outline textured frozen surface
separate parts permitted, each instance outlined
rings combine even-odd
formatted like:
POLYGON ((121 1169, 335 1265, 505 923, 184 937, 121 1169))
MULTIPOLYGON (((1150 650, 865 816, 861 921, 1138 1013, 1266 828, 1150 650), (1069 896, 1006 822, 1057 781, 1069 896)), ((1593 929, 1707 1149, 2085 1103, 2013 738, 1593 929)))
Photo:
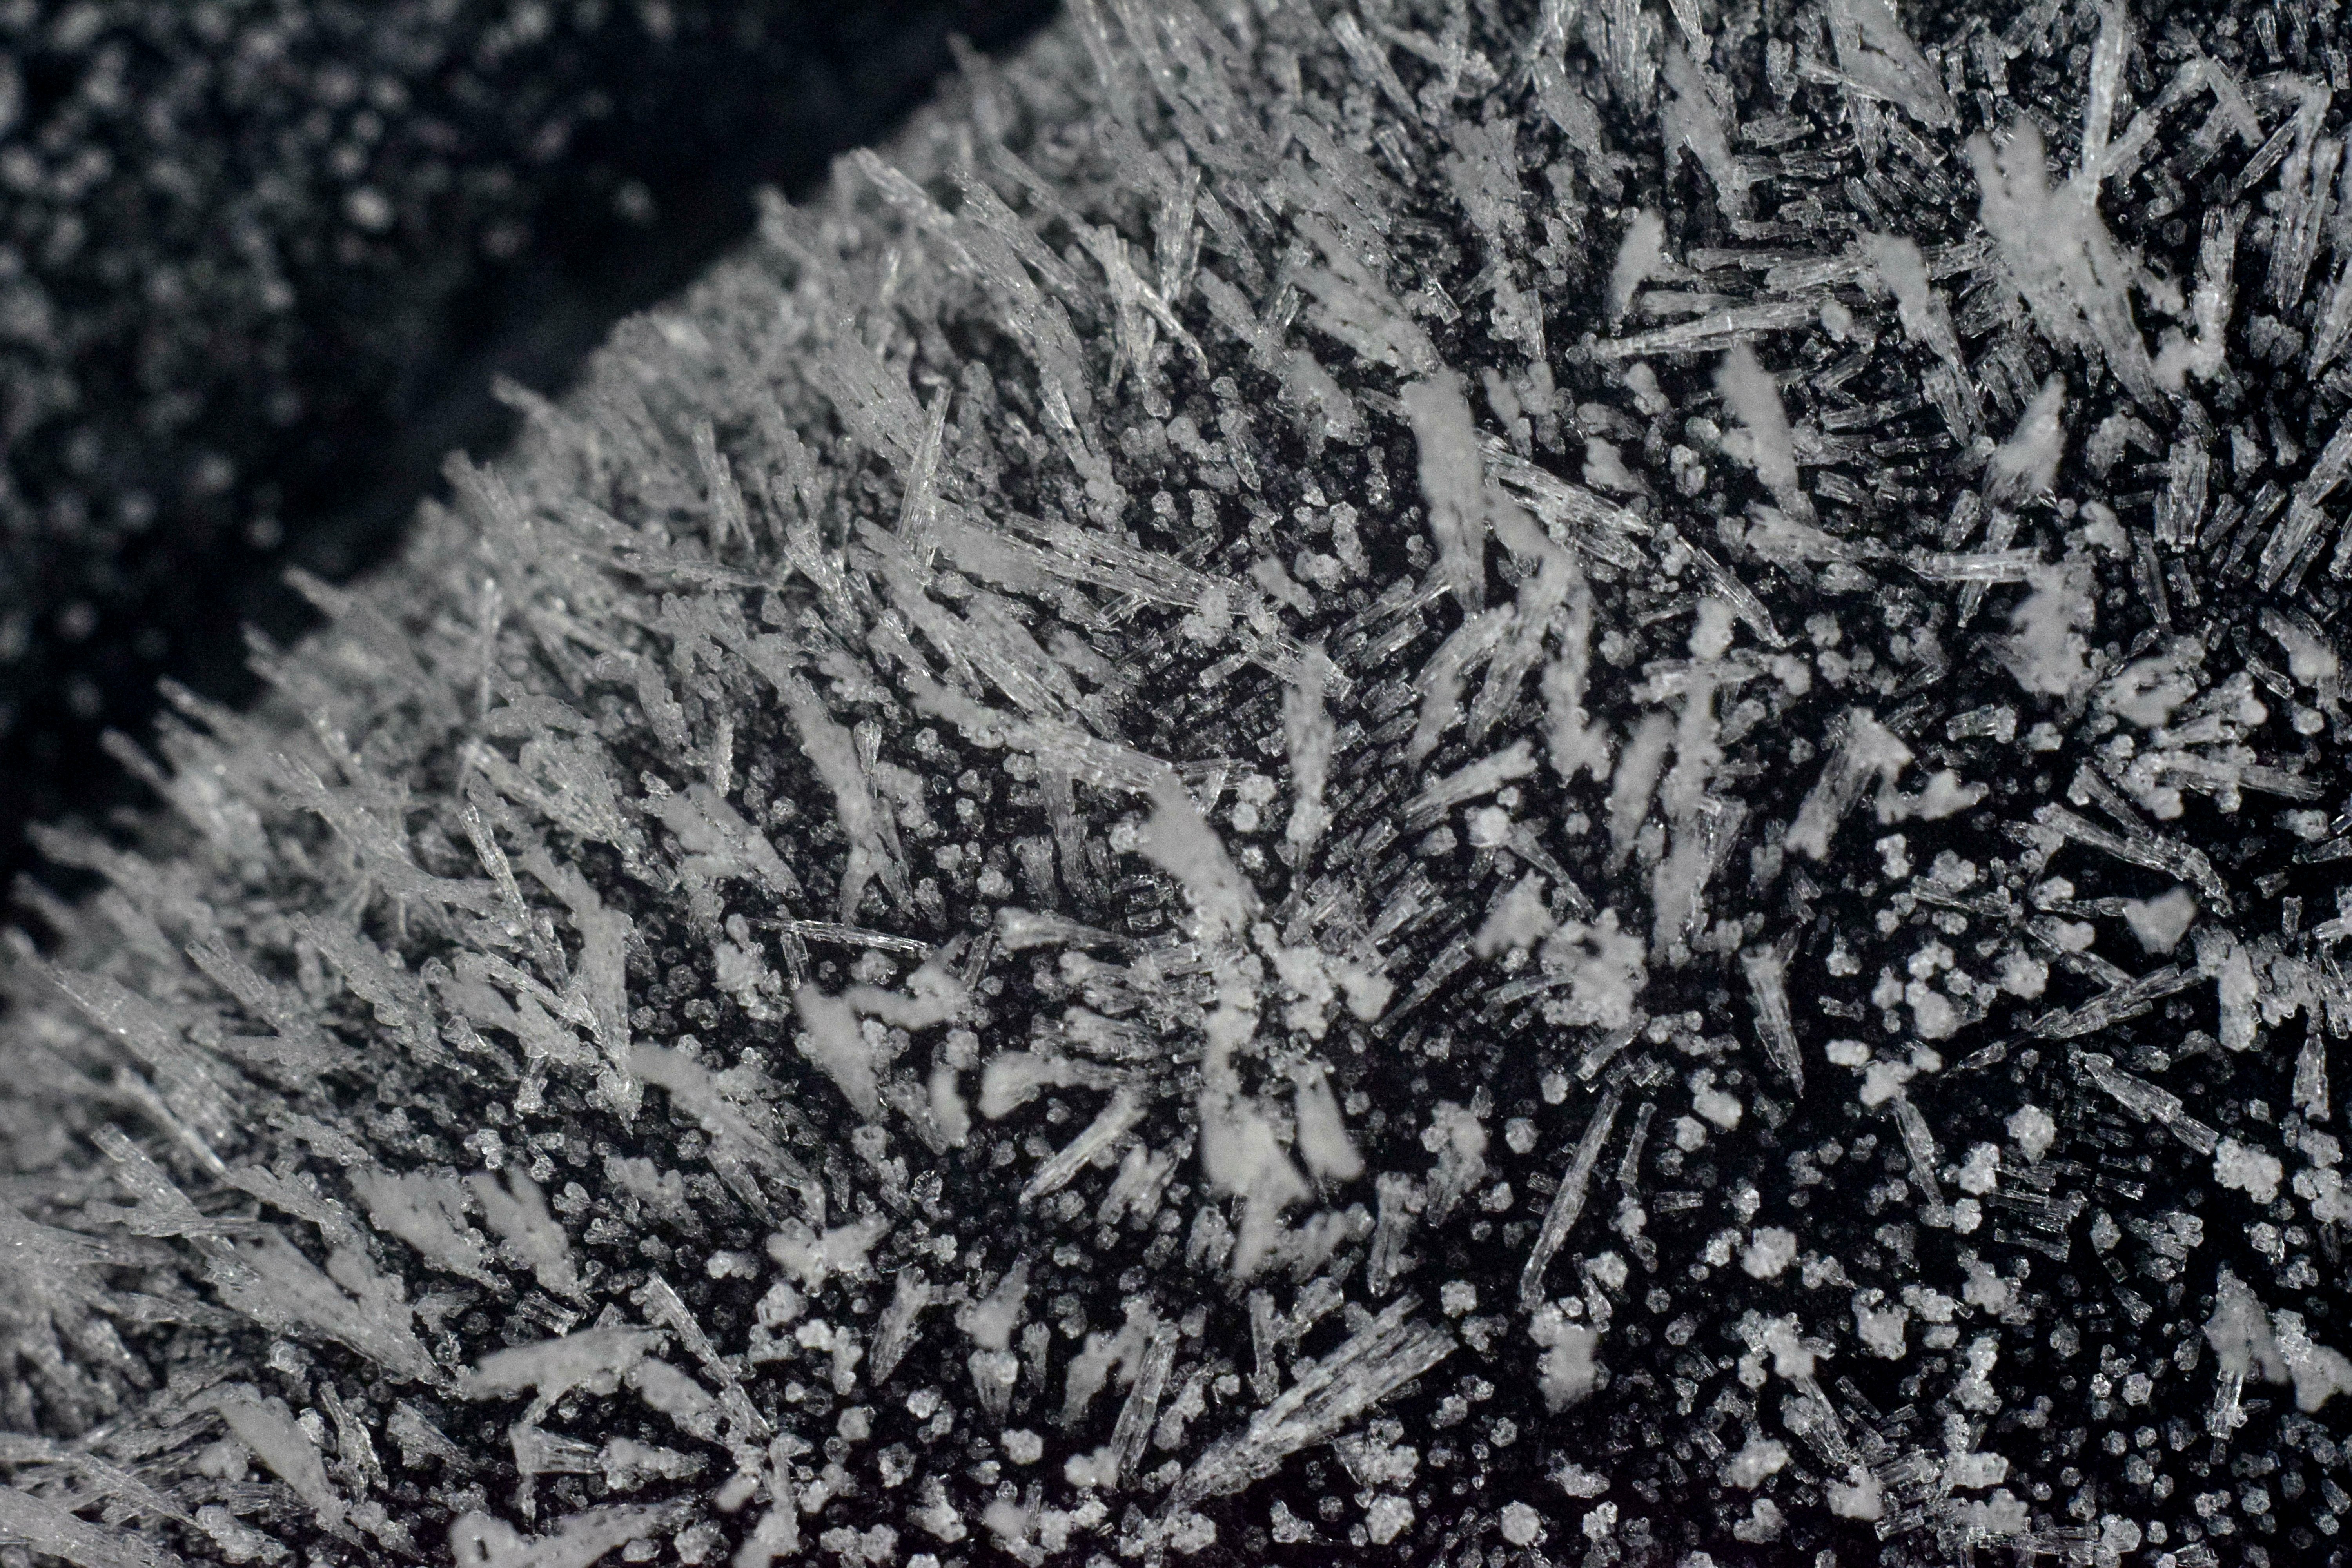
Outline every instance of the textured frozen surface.
POLYGON ((1024 9, 987 0, 806 0, 783 15, 754 0, 9 0, 0 5, 0 867, 9 878, 31 861, 19 836, 26 819, 120 803, 127 791, 91 799, 103 728, 144 729, 158 669, 220 693, 240 689, 241 619, 308 624, 274 579, 289 558, 335 578, 384 556, 448 447, 492 442, 511 419, 490 396, 496 373, 541 385, 563 380, 617 320, 681 287, 748 231, 755 181, 814 182, 835 150, 891 122, 948 64, 950 29, 1001 43, 1024 9))
POLYGON ((106 887, 13 944, 0 1238, 9 1268, 0 1531, 84 1565, 431 1555, 478 1563, 1118 1562, 2295 1563, 2330 1562, 2346 1512, 2345 1191, 2329 1068, 2352 1023, 2340 658, 2347 295, 2336 20, 2317 10, 1897 12, 1887 5, 1131 4, 1076 11, 807 207, 771 206, 759 247, 615 338, 586 383, 491 468, 458 463, 397 570, 324 604, 334 624, 297 651, 257 650, 272 697, 242 716, 190 702, 151 772, 169 808, 110 838, 44 837, 106 887))

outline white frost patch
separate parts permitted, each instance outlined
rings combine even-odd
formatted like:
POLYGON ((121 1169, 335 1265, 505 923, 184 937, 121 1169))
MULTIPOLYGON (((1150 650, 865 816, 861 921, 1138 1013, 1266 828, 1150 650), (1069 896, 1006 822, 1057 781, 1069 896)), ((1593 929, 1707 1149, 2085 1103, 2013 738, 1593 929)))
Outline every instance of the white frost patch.
POLYGON ((2125 900, 2123 913, 2127 925, 2146 951, 2166 955, 2174 950, 2196 919, 2197 906, 2193 895, 2185 888, 2178 886, 2150 900, 2125 900))
POLYGON ((2047 1154, 2055 1141, 2057 1127, 2048 1112, 2038 1106, 2029 1103, 2011 1114, 2006 1124, 2008 1133, 2029 1161, 2037 1163, 2047 1154))
POLYGON ((2225 1267, 2219 1272, 2216 1310, 2203 1328, 2223 1377, 2247 1378, 2255 1374, 2273 1383, 2293 1380, 2298 1409, 2313 1413, 2336 1393, 2352 1393, 2352 1358, 2311 1340, 2301 1313, 2286 1310, 2270 1315, 2247 1286, 2225 1267))
POLYGON ((1483 959, 1507 950, 1526 948, 1549 935, 1557 926, 1544 900, 1544 884, 1539 875, 1529 873, 1497 901, 1476 934, 1473 950, 1483 959))
POLYGON ((261 1398, 250 1385, 239 1384, 214 1394, 209 1402, 236 1437, 308 1503, 331 1531, 341 1525, 348 1505, 331 1484, 316 1443, 281 1398, 261 1398))
POLYGON ((1885 1510, 1882 1487, 1874 1475, 1861 1463, 1849 1466, 1847 1482, 1829 1481, 1824 1490, 1832 1511, 1840 1517, 1874 1522, 1884 1517, 1885 1510))
POLYGON ((1738 1128, 1742 1117, 1743 1108, 1739 1100, 1728 1092, 1715 1087, 1713 1072, 1707 1069, 1700 1069, 1692 1076, 1693 1106, 1697 1114, 1718 1128, 1727 1131, 1738 1128))
POLYGON ((1326 690, 1334 669, 1330 658, 1318 647, 1302 659, 1297 677, 1286 683, 1283 706, 1286 745, 1291 763, 1296 793, 1285 837, 1302 864, 1321 837, 1330 817, 1323 798, 1336 742, 1336 730, 1326 701, 1326 690))
POLYGON ((1772 374, 1762 367, 1752 349, 1744 341, 1727 353, 1715 380, 1730 411, 1748 433, 1756 472, 1782 510, 1802 521, 1811 521, 1813 513, 1809 498, 1801 488, 1792 433, 1772 374))
POLYGON ((1980 1142, 1970 1149, 1960 1168, 1958 1183, 1965 1193, 1980 1196, 1994 1190, 1998 1184, 2000 1170, 2000 1151, 1998 1145, 1980 1142))
POLYGON ((1795 1259, 1798 1250, 1797 1238, 1791 1231, 1781 1227, 1763 1227, 1754 1233, 1741 1258, 1742 1268, 1751 1277, 1759 1279, 1778 1278, 1795 1259))
MULTIPOLYGON (((504 1521, 475 1510, 459 1517, 450 1527, 451 1548, 456 1561, 471 1568, 583 1568, 634 1540, 644 1538, 659 1528, 665 1510, 652 1507, 604 1507, 574 1514, 560 1521, 550 1535, 527 1538, 504 1521)), ((772 1558, 772 1554, 747 1559, 763 1563, 772 1558)))
POLYGON ((831 1078, 863 1120, 870 1122, 879 1120, 881 1113, 878 1052, 866 1037, 854 1007, 842 997, 827 995, 813 982, 803 984, 795 994, 795 1005, 803 1028, 794 1037, 799 1050, 831 1078))
POLYGON ((1549 1474, 1549 1479, 1570 1497, 1585 1500, 1600 1497, 1608 1489, 1609 1482, 1605 1474, 1580 1466, 1570 1460, 1562 1458, 1549 1474))
POLYGON ((1896 1097, 1916 1071, 1909 1063, 1874 1059, 1866 1067, 1864 1083, 1859 1093, 1860 1101, 1865 1108, 1875 1108, 1896 1097))
POLYGON ((2005 650, 2007 665, 2022 688, 2032 694, 2070 698, 2091 678, 2085 660, 2089 647, 2083 634, 2094 622, 2088 571, 2065 568, 2040 568, 2029 579, 2033 588, 2011 615, 2013 634, 2005 650))
POLYGON ((799 1281, 806 1289, 816 1290, 832 1276, 862 1277, 868 1273, 870 1254, 891 1228, 886 1216, 876 1215, 818 1234, 803 1220, 790 1219, 765 1243, 769 1255, 787 1276, 799 1281))
POLYGON ((1639 289, 1656 272, 1663 258, 1665 233, 1664 218, 1654 211, 1642 210, 1632 218, 1620 246, 1609 280, 1607 300, 1609 320, 1613 323, 1622 321, 1639 289))
POLYGON ((1500 1531, 1506 1541, 1514 1546, 1526 1547, 1535 1545, 1542 1538, 1543 1529, 1541 1517, 1535 1509, 1523 1502, 1514 1501, 1502 1508, 1500 1518, 1500 1531))
POLYGON ((1436 575, 1453 589, 1467 610, 1483 607, 1485 595, 1484 548, 1489 529, 1485 471, 1475 419, 1457 375, 1448 371, 1437 378, 1413 382, 1399 396, 1418 444, 1420 483, 1427 506, 1428 524, 1437 548, 1436 575))
POLYGON ((1962 1293, 1964 1301, 1996 1316, 2005 1313, 2014 1295, 2011 1286, 1988 1264, 1977 1259, 1971 1259, 1965 1263, 1969 1278, 1962 1293))
POLYGON ((1203 944, 1213 945, 1237 939, 1246 927, 1255 901, 1254 892, 1229 858, 1223 841, 1204 819, 1181 784, 1171 776, 1162 779, 1151 791, 1154 812, 1137 840, 1138 850, 1177 880, 1192 902, 1203 944))
POLYGON ((1741 1449, 1726 1461, 1720 1472, 1721 1479, 1727 1485, 1752 1490, 1788 1465, 1790 1455, 1785 1444, 1752 1430, 1741 1449))
POLYGON ((1594 1358, 1600 1337, 1598 1331, 1588 1324, 1570 1321, 1556 1305, 1547 1303, 1533 1315, 1528 1331, 1531 1338, 1544 1349, 1538 1366, 1541 1390, 1549 1408, 1556 1413, 1586 1397, 1596 1386, 1599 1375, 1594 1358))
POLYGON ((1200 1150, 1203 1171, 1213 1192, 1242 1198, 1244 1205, 1239 1237, 1231 1262, 1237 1279, 1252 1274, 1274 1242, 1282 1209, 1311 1197, 1311 1189, 1286 1153, 1270 1121, 1255 1099, 1213 1087, 1204 1089, 1198 1102, 1201 1120, 1200 1150))
POLYGON ((2246 1192, 2257 1203, 2266 1205, 2276 1198, 2284 1170, 2280 1160, 2265 1151, 2223 1136, 2216 1150, 2213 1163, 2215 1177, 2223 1186, 2246 1192))
POLYGON ((1432 1223, 1440 1222, 1485 1176, 1487 1168, 1484 1156, 1490 1142, 1483 1122, 1475 1111, 1451 1101, 1441 1101, 1432 1112, 1431 1124, 1421 1134, 1422 1146, 1438 1157, 1430 1179, 1426 1214, 1432 1223))
POLYGON ((2279 1352, 2294 1383, 2297 1407, 2306 1414, 2316 1410, 2336 1393, 2352 1393, 2352 1359, 2334 1349, 2316 1343, 2309 1338, 2301 1313, 2282 1310, 2273 1315, 2273 1331, 2279 1352))
POLYGON ((1026 1258, 1017 1261, 989 1296, 961 1308, 955 1317, 956 1325, 974 1344, 986 1351, 1002 1352, 1007 1348, 1024 1314, 1029 1285, 1029 1269, 1026 1258))
POLYGON ((1996 501, 2011 504, 2029 500, 2050 489, 2064 448, 2064 431, 2061 417, 2064 401, 2065 384, 2063 375, 2053 374, 2047 379, 2022 416, 2013 435, 1994 452, 1987 473, 1987 490, 1996 501))
POLYGON ((1899 105, 1921 123, 1932 129, 1946 129, 1957 122, 1957 112, 1939 79, 1937 69, 1905 30, 1891 0, 1831 0, 1827 19, 1839 66, 1864 92, 1899 105))
POLYGON ((2168 722, 2174 710, 2197 694, 2198 681, 2189 660, 2177 651, 2136 660, 2123 668, 2103 687, 2097 699, 2100 706, 2142 729, 2156 729, 2168 722))
POLYGON ((1905 1335, 1910 1313, 1904 1306, 1884 1303, 1884 1294, 1874 1289, 1858 1294, 1853 1305, 1858 1336, 1868 1352, 1885 1359, 1900 1360, 1906 1353, 1905 1335))
POLYGON ((2314 626, 2273 609, 2264 609, 2259 617, 2263 629, 2280 643, 2288 658, 2288 671, 2299 684, 2324 687, 2340 677, 2340 659, 2332 643, 2314 626))
POLYGON ((1352 1180, 1362 1173, 1364 1164, 1347 1131, 1341 1111, 1320 1063, 1302 1063, 1292 1071, 1296 1090, 1297 1151, 1311 1174, 1319 1179, 1342 1182, 1352 1180))
POLYGON ((1808 1342, 1800 1338, 1794 1317, 1781 1317, 1769 1321, 1763 1336, 1762 1346, 1773 1355, 1775 1373, 1792 1381, 1807 1379, 1815 1376, 1817 1356, 1829 1352, 1817 1342, 1808 1342))
POLYGON ((1567 979, 1568 997, 1547 1012, 1548 1020, 1572 1026, 1591 1026, 1607 1029, 1622 1028, 1631 1020, 1635 1001, 1647 984, 1646 946, 1639 937, 1620 931, 1615 910, 1603 910, 1591 925, 1573 921, 1561 926, 1542 943, 1541 961, 1545 973, 1567 979))
POLYGON ((1585 461, 1581 476, 1590 487, 1626 495, 1639 494, 1643 488, 1641 481, 1625 464, 1619 448, 1614 443, 1600 437, 1588 437, 1585 447, 1585 461))
POLYGON ((2220 1011, 2220 1039, 2224 1047, 2237 1053, 2251 1048, 2255 1042, 2260 987, 2250 952, 2229 932, 2209 926, 2198 933, 2196 944, 2200 972, 2215 977, 2220 1011))

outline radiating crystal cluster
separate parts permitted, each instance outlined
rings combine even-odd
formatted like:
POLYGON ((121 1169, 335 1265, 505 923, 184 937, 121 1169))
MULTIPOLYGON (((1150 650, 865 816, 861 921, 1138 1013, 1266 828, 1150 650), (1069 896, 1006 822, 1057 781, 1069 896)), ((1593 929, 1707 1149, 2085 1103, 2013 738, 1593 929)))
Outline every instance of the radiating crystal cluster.
POLYGON ((239 618, 263 605, 290 626, 301 612, 272 585, 288 555, 332 576, 384 555, 447 446, 486 440, 502 425, 485 366, 538 384, 557 379, 623 314, 669 294, 740 238, 754 178, 811 183, 838 149, 876 132, 948 61, 950 27, 1001 45, 1023 12, 1016 0, 802 0, 789 14, 751 0, 0 0, 0 881, 27 866, 22 824, 58 813, 130 800, 98 747, 104 726, 143 729, 159 668, 222 694, 238 682, 239 618))
POLYGON ((148 775, 171 809, 111 838, 51 833, 48 853, 105 883, 15 942, 0 1233, 11 1266, 0 1534, 89 1568, 454 1555, 465 1564, 1150 1563, 2286 1564, 2333 1561, 2347 1499, 2343 1178, 2327 1058, 2352 1024, 2334 867, 2352 856, 2339 653, 2352 256, 2335 92, 2352 89, 2335 16, 2304 5, 2137 16, 2118 5, 1900 14, 1887 4, 1079 0, 1061 25, 800 207, 772 204, 758 247, 635 322, 497 465, 457 463, 399 568, 347 593, 309 584, 331 624, 299 650, 256 649, 273 695, 250 714, 184 700, 148 775))

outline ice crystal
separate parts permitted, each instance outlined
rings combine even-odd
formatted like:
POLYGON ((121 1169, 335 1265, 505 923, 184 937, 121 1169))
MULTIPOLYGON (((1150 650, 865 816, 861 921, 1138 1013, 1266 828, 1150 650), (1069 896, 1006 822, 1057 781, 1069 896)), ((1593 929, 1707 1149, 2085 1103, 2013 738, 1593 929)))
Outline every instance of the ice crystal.
POLYGON ((2351 1028, 2336 523, 2347 467, 2335 310, 2334 23, 2274 8, 2152 30, 2116 6, 1960 16, 1841 2, 1803 16, 1589 5, 1087 5, 802 207, 772 205, 760 247, 619 339, 576 396, 425 521, 399 571, 348 594, 255 715, 193 711, 137 844, 47 839, 104 884, 76 904, 27 889, 51 952, 20 942, 0 1237, 33 1300, 0 1319, 20 1382, 8 1428, 122 1471, 170 1508, 27 1447, 0 1529, 77 1561, 241 1560, 446 1538, 468 1560, 626 1561, 1256 1559, 1295 1547, 1410 1561, 2325 1561, 2341 1527, 2343 1167, 2328 1058, 2351 1028))

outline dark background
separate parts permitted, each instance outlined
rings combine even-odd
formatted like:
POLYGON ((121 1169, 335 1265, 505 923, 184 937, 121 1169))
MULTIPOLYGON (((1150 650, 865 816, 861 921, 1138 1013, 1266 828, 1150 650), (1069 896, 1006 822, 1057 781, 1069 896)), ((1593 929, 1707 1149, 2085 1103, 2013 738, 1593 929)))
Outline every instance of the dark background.
POLYGON ((0 0, 0 886, 36 865, 24 826, 67 813, 100 818, 142 795, 100 746, 105 730, 144 731, 162 675, 231 702, 250 697, 244 626, 284 640, 308 625, 308 607, 281 581, 289 564, 341 579, 385 555, 451 449, 494 452, 513 424, 489 390, 499 375, 554 394, 618 319, 672 294, 750 232, 759 186, 804 192, 840 152, 887 132, 951 66, 950 36, 1001 50, 1045 20, 1042 0, 0 0))

